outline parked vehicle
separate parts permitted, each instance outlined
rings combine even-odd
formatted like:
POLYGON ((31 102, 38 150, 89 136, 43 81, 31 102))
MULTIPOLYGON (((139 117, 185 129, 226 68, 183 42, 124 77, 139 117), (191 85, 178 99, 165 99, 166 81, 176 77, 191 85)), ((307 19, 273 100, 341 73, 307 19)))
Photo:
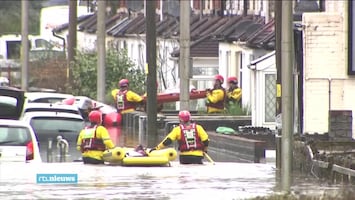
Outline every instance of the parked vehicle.
POLYGON ((0 119, 0 162, 10 162, 8 161, 17 162, 42 162, 41 157, 39 151, 38 142, 34 132, 31 126, 24 122, 17 120, 10 120, 0 119))
POLYGON ((24 104, 25 102, 24 91, 20 90, 16 88, 4 86, 0 86, 0 119, 13 119, 18 120, 22 116, 24 104))
MULTIPOLYGON (((44 57, 63 57, 64 53, 63 48, 55 46, 52 42, 40 36, 34 36, 30 35, 28 38, 29 44, 29 54, 30 60, 37 60, 44 57)), ((0 36, 0 59, 9 60, 19 60, 21 53, 21 41, 22 43, 21 35, 15 34, 11 34, 9 35, 4 35, 0 36)))
POLYGON ((5 86, 1 86, 0 89, 0 157, 0 162, 9 161, 20 161, 37 162, 41 162, 41 159, 39 151, 38 142, 34 132, 31 126, 27 123, 19 120, 22 116, 23 112, 23 108, 25 101, 24 91, 14 88, 5 86))
POLYGON ((24 114, 23 120, 30 124, 36 133, 36 135, 40 144, 40 153, 42 157, 47 162, 70 162, 77 159, 81 157, 81 153, 76 150, 76 144, 78 136, 81 130, 85 127, 85 123, 81 115, 71 113, 59 112, 41 111, 36 112, 28 112, 24 114))
POLYGON ((25 95, 29 103, 55 103, 60 102, 65 99, 70 98, 74 98, 74 96, 70 94, 46 92, 26 92, 25 95))
POLYGON ((57 112, 70 113, 74 114, 81 115, 81 113, 78 108, 77 106, 72 105, 68 105, 53 103, 27 103, 24 108, 24 113, 33 112, 42 112, 46 111, 51 112, 57 112))

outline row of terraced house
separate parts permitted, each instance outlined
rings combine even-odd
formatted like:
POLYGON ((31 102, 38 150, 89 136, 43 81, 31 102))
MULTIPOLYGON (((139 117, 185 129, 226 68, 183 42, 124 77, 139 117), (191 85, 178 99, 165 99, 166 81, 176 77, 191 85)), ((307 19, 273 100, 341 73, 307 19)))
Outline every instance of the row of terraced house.
MULTIPOLYGON (((220 74, 225 77, 238 76, 239 84, 243 91, 242 104, 250 109, 252 118, 252 126, 260 126, 275 129, 276 95, 275 36, 274 1, 262 0, 191 0, 190 34, 191 38, 190 54, 192 61, 192 73, 191 84, 198 89, 204 89, 212 86, 212 77, 216 74, 220 74)), ((294 11, 295 59, 294 74, 295 118, 295 132, 323 133, 332 131, 340 137, 348 138, 352 137, 353 124, 352 113, 355 108, 355 77, 355 66, 352 59, 353 55, 352 37, 353 33, 353 1, 315 0, 294 0, 293 5, 294 11), (332 120, 337 120, 336 116, 343 117, 343 125, 332 127, 332 120)), ((106 47, 114 46, 127 49, 129 56, 138 68, 144 69, 146 60, 145 55, 145 20, 144 1, 128 1, 121 0, 116 13, 106 19, 106 47)), ((158 77, 162 90, 178 87, 179 35, 179 1, 157 1, 156 6, 157 63, 158 77)), ((95 13, 78 17, 77 48, 84 50, 96 50, 96 29, 97 17, 95 13)), ((68 24, 64 24, 54 29, 55 33, 66 37, 68 33, 68 24)), ((199 102, 196 107, 202 106, 203 102, 199 102)))

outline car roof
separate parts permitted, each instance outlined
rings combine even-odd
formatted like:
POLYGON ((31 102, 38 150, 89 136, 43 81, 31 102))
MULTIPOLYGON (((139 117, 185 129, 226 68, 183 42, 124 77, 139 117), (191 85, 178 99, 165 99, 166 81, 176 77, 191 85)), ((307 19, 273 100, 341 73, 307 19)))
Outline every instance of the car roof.
POLYGON ((26 112, 30 112, 44 111, 61 112, 68 112, 76 114, 80 113, 79 109, 77 106, 71 105, 67 105, 56 103, 27 103, 24 109, 25 114, 26 112))
POLYGON ((76 119, 83 120, 83 117, 81 115, 77 114, 62 112, 49 112, 51 111, 45 112, 37 111, 35 112, 31 112, 25 113, 23 118, 25 121, 34 117, 46 117, 50 118, 53 117, 70 118, 76 119))
POLYGON ((26 92, 25 94, 26 98, 30 101, 32 101, 43 98, 62 98, 64 99, 74 97, 74 96, 70 94, 60 93, 43 92, 26 92))
POLYGON ((0 125, 5 125, 18 126, 27 127, 31 128, 31 126, 27 123, 23 121, 19 120, 4 119, 0 119, 0 125))

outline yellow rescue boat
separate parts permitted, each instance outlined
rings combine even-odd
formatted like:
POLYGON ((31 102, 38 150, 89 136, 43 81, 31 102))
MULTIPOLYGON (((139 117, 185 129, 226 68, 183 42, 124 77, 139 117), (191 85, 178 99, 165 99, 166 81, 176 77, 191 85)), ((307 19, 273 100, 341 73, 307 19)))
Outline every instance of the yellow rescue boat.
POLYGON ((103 155, 103 160, 111 164, 116 164, 124 166, 167 166, 169 165, 171 161, 175 160, 177 156, 177 151, 173 148, 168 148, 160 150, 156 150, 149 153, 148 154, 149 150, 146 150, 147 154, 146 156, 143 155, 138 152, 133 148, 120 147, 116 147, 116 148, 110 150, 106 150, 103 155))

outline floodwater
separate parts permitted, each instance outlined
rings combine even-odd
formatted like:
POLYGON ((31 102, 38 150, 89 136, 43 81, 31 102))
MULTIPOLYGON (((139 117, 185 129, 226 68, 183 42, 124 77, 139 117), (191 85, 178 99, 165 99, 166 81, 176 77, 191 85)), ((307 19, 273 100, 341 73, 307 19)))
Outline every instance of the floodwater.
MULTIPOLYGON (((0 163, 0 199, 123 199, 140 199, 144 200, 151 199, 163 200, 208 199, 226 200, 239 199, 248 199, 258 197, 263 197, 274 194, 279 191, 278 173, 275 167, 273 152, 266 152, 267 163, 246 163, 223 154, 212 148, 209 154, 215 162, 214 164, 206 160, 204 165, 181 165, 176 161, 172 162, 170 167, 134 167, 85 165, 80 162, 48 163, 0 163), (37 184, 36 179, 36 174, 78 174, 78 182, 73 184, 37 184)), ((294 181, 292 188, 293 192, 300 194, 320 196, 339 191, 344 186, 329 185, 325 182, 317 180, 311 177, 297 175, 293 177, 294 181)), ((150 138, 144 135, 127 134, 126 132, 121 132, 113 138, 117 146, 134 146, 141 143, 146 147, 150 138)), ((161 137, 149 142, 154 144, 160 141, 161 137)))
POLYGON ((218 163, 213 165, 207 163, 201 166, 196 165, 192 166, 183 166, 174 161, 171 167, 132 167, 110 166, 90 166, 79 163, 66 163, 18 164, 0 164, 0 199, 80 199, 84 198, 95 199, 188 199, 196 198, 203 199, 242 199, 265 195, 272 193, 275 182, 275 178, 273 165, 263 164, 218 163), (73 173, 78 174, 78 183, 70 185, 50 184, 36 184, 36 175, 38 173, 49 173, 62 174, 73 173))

